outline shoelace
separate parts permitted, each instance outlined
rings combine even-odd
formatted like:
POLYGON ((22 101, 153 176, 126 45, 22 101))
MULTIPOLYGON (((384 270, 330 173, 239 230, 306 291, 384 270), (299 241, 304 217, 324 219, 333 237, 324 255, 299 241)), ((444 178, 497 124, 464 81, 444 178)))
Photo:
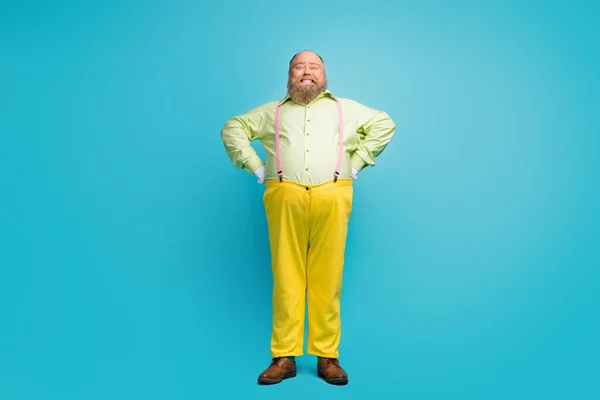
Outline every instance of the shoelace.
POLYGON ((285 357, 275 357, 277 358, 273 358, 271 365, 276 365, 280 367, 282 367, 281 363, 283 362, 284 358, 285 357))
POLYGON ((340 367, 339 361, 337 359, 333 358, 323 358, 326 362, 328 364, 332 364, 336 366, 336 367, 340 367))

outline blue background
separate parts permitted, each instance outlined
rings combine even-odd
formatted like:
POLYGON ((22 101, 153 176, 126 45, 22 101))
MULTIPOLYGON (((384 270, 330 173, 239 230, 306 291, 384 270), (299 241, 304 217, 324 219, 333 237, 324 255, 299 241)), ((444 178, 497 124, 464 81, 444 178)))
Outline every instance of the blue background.
POLYGON ((599 128, 600 52, 597 8, 582 1, 541 2, 328 2, 308 1, 286 3, 273 1, 235 2, 152 1, 62 2, 2 1, 0 10, 0 399, 96 399, 305 398, 339 393, 343 398, 470 399, 598 399, 599 315, 599 128), (332 92, 387 111, 397 123, 397 134, 374 168, 362 172, 355 187, 355 206, 349 233, 343 300, 341 360, 351 377, 348 387, 333 387, 316 378, 314 356, 299 357, 299 377, 272 387, 256 386, 256 377, 269 363, 271 276, 261 187, 249 174, 234 169, 220 142, 220 130, 227 118, 284 95, 288 58, 306 47, 323 55, 332 92))

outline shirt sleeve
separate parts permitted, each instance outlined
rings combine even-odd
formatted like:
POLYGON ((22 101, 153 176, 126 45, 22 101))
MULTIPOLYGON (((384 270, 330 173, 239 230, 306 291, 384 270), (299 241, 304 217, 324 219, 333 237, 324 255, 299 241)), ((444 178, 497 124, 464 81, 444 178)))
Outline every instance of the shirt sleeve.
POLYGON ((386 112, 377 110, 355 103, 358 108, 357 112, 358 120, 357 132, 359 140, 357 147, 351 157, 350 163, 356 170, 360 171, 366 167, 375 165, 375 158, 381 154, 392 139, 396 129, 395 123, 386 112))
POLYGON ((227 154, 236 168, 246 170, 249 174, 254 175, 254 171, 264 164, 251 144, 251 142, 259 138, 260 133, 264 127, 269 107, 265 104, 243 114, 230 118, 225 124, 221 131, 221 137, 227 154))

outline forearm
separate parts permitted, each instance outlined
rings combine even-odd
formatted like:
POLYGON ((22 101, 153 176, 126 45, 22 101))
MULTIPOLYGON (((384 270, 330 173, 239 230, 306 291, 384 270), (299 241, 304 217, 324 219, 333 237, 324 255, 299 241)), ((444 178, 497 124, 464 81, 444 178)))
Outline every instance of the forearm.
POLYGON ((255 170, 264 164, 250 143, 254 138, 253 131, 246 121, 241 117, 233 117, 227 121, 221 132, 221 136, 223 144, 228 155, 234 165, 238 169, 244 169, 253 176, 255 170))
POLYGON ((375 158, 381 154, 390 142, 395 133, 396 127, 394 122, 386 112, 379 111, 365 123, 361 125, 358 132, 359 136, 359 142, 355 151, 351 157, 351 163, 353 167, 359 171, 366 167, 375 165, 375 158))

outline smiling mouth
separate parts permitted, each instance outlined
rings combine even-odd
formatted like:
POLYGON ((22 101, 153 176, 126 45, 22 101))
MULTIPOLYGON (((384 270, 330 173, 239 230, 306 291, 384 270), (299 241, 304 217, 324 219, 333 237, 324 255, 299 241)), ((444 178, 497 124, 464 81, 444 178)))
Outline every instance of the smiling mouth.
POLYGON ((299 81, 304 84, 309 83, 313 83, 314 85, 314 80, 310 79, 303 79, 299 81))

